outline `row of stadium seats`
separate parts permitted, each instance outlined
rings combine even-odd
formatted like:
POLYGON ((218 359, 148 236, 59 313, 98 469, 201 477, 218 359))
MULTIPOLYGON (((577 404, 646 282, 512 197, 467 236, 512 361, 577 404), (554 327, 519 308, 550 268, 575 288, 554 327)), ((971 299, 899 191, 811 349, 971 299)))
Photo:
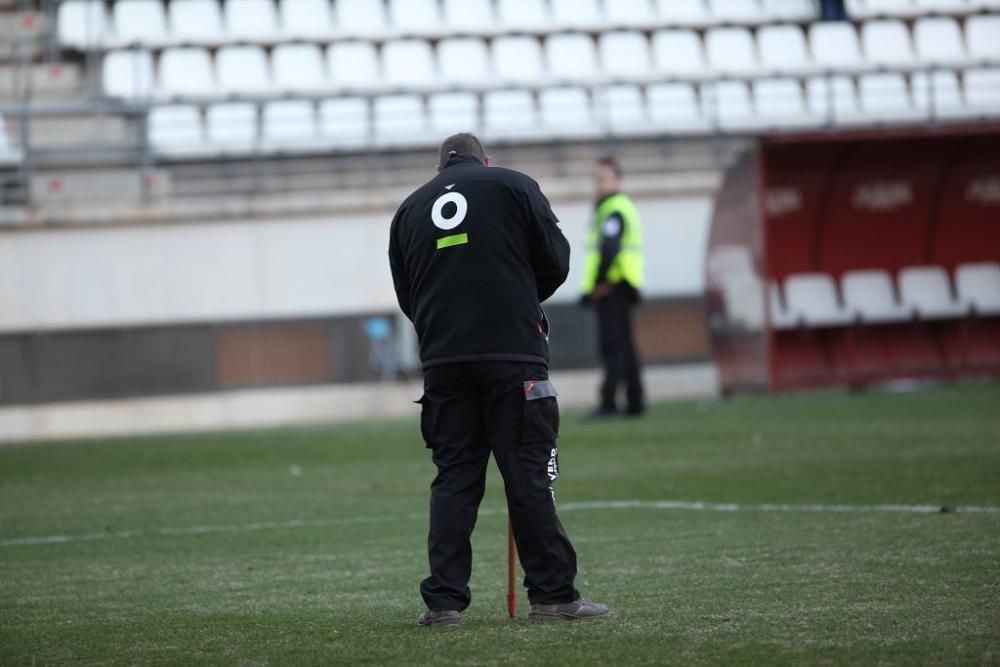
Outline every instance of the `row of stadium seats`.
POLYGON ((142 49, 107 53, 102 74, 107 95, 130 98, 153 96, 260 94, 272 91, 307 92, 353 89, 417 89, 450 84, 543 84, 558 81, 594 82, 606 79, 649 80, 666 77, 692 77, 730 74, 751 76, 777 72, 857 71, 868 68, 913 67, 935 64, 963 65, 979 62, 1000 62, 1000 15, 968 17, 964 32, 954 18, 936 17, 916 20, 912 32, 899 20, 875 20, 864 23, 859 31, 847 23, 816 23, 807 32, 794 25, 765 26, 754 33, 739 27, 712 28, 702 36, 691 30, 658 30, 648 37, 640 31, 610 31, 595 40, 583 33, 556 34, 543 39, 527 36, 506 36, 487 41, 479 38, 450 38, 435 44, 418 38, 389 41, 379 49, 370 42, 352 41, 333 43, 327 48, 312 44, 285 44, 266 49, 256 46, 231 46, 213 50, 193 46, 165 49, 158 59, 142 49))
POLYGON ((306 146, 423 143, 430 132, 438 134, 462 130, 482 131, 492 138, 530 138, 537 136, 593 136, 611 132, 622 135, 656 132, 707 132, 715 129, 752 131, 797 126, 855 125, 938 117, 986 116, 1000 114, 1000 68, 964 71, 961 81, 956 73, 914 74, 909 84, 901 73, 875 73, 854 78, 762 79, 749 83, 738 81, 611 86, 595 90, 563 86, 539 90, 509 89, 474 92, 445 92, 426 95, 391 94, 373 97, 349 96, 330 99, 275 100, 268 102, 223 102, 207 105, 204 115, 198 106, 179 104, 154 107, 149 119, 151 144, 163 150, 205 147, 264 150, 306 146))
MULTIPOLYGON (((654 27, 666 24, 708 26, 729 23, 754 24, 777 21, 806 21, 816 18, 815 4, 809 0, 557 0, 391 0, 386 5, 376 0, 255 0, 225 0, 221 9, 216 0, 172 0, 166 5, 160 0, 117 0, 108 16, 103 0, 66 0, 60 7, 58 22, 60 39, 70 47, 103 46, 133 42, 156 44, 309 38, 355 37, 383 38, 393 34, 441 34, 460 33, 486 34, 514 30, 606 29, 612 27, 654 27)), ((898 15, 907 17, 927 13, 960 13, 1000 8, 1000 0, 848 0, 855 17, 898 15)))
POLYGON ((1000 263, 972 263, 957 266, 955 273, 954 289, 948 273, 944 268, 936 266, 907 267, 899 272, 897 289, 889 273, 882 270, 848 271, 841 277, 839 294, 834 277, 822 273, 794 274, 785 278, 783 294, 777 282, 770 285, 770 309, 772 326, 776 329, 839 327, 858 322, 865 324, 901 323, 915 319, 924 320, 957 319, 970 316, 983 317, 1000 317, 1000 263))
POLYGON ((937 13, 959 13, 963 12, 994 9, 1000 7, 1000 3, 995 0, 847 0, 846 5, 849 15, 854 19, 876 16, 913 16, 928 12, 937 13))

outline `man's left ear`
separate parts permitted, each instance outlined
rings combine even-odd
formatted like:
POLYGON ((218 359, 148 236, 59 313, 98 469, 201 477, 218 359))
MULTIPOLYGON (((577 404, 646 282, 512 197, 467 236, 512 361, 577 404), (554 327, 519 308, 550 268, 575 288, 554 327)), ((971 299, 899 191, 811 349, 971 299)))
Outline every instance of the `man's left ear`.
POLYGON ((487 155, 488 156, 484 156, 484 166, 488 167, 491 166, 491 156, 487 155))

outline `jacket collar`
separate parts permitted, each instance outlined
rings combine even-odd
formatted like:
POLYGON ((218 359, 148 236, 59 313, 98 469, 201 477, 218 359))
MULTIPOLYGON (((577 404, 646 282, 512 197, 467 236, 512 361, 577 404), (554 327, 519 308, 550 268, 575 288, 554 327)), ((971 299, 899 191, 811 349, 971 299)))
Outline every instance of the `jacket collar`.
POLYGON ((484 164, 479 159, 471 155, 463 154, 455 154, 450 157, 443 168, 444 169, 460 164, 470 163, 474 163, 481 166, 484 164))

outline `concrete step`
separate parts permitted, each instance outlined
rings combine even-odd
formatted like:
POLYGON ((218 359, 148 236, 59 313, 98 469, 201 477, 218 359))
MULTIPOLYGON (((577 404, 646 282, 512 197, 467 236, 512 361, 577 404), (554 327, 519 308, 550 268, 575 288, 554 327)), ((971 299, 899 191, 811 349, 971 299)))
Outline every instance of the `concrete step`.
MULTIPOLYGON (((140 172, 135 169, 90 169, 84 170, 43 171, 35 174, 31 181, 32 202, 36 205, 75 203, 98 203, 104 201, 125 201, 138 202, 143 198, 144 181, 140 172)), ((167 197, 170 192, 170 174, 161 170, 151 170, 144 179, 148 196, 159 198, 167 197)))
POLYGON ((68 102, 78 102, 83 93, 83 78, 81 67, 74 63, 31 64, 26 68, 17 64, 0 64, 0 104, 9 104, 16 103, 28 97, 33 101, 44 101, 49 103, 61 100, 68 102))
MULTIPOLYGON (((63 115, 32 116, 29 121, 29 130, 32 149, 43 150, 59 149, 68 151, 101 150, 113 149, 119 152, 133 151, 138 142, 139 136, 138 124, 133 120, 119 115, 103 114, 79 114, 67 113, 63 115)), ((21 118, 16 114, 6 116, 9 137, 19 137, 21 118)))
POLYGON ((42 52, 51 26, 46 16, 36 11, 18 11, 13 7, 0 2, 0 62, 16 61, 24 52, 33 58, 42 52))

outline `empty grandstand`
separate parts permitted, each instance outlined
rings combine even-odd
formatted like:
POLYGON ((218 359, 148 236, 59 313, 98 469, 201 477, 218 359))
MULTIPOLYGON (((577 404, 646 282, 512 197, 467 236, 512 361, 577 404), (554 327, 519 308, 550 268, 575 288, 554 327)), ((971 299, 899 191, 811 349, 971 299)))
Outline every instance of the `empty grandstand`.
MULTIPOLYGON (((991 312, 997 298, 995 234, 975 252, 937 264, 932 250, 890 263, 814 261, 784 268, 772 253, 806 251, 729 238, 730 247, 703 269, 715 196, 742 153, 753 152, 763 179, 768 147, 806 135, 799 149, 819 152, 842 137, 996 136, 1000 119, 1000 0, 848 0, 851 21, 820 22, 813 0, 0 0, 0 405, 374 379, 363 322, 374 316, 394 322, 401 368, 412 365, 412 343, 398 322, 384 261, 385 221, 401 195, 426 178, 440 137, 459 129, 481 133, 498 162, 533 173, 553 200, 575 249, 581 247, 593 157, 614 151, 629 168, 628 184, 650 223, 650 289, 638 331, 642 352, 652 363, 707 359, 711 352, 703 308, 707 274, 709 301, 729 298, 723 320, 709 318, 713 336, 748 321, 762 339, 748 346, 776 364, 782 350, 808 348, 806 369, 793 367, 787 382, 767 382, 785 371, 754 372, 731 385, 809 386, 856 381, 832 355, 842 345, 801 343, 804 328, 841 326, 861 313, 899 323, 939 290, 953 317, 991 312)), ((591 365, 593 343, 569 284, 554 299, 552 319, 565 336, 554 354, 557 367, 591 365)), ((751 224, 768 230, 767 211, 802 208, 804 191, 786 183, 746 200, 766 213, 751 224)), ((987 156, 975 167, 986 217, 996 213, 999 166, 987 156)), ((869 196, 917 199, 907 184, 869 196)), ((961 160, 947 169, 926 186, 946 189, 961 160)), ((888 364, 862 379, 889 377, 908 370, 888 364)), ((953 214, 939 193, 932 197, 938 221, 953 214)), ((814 167, 807 159, 792 166, 805 175, 814 167)), ((958 371, 940 358, 932 368, 958 371)))

